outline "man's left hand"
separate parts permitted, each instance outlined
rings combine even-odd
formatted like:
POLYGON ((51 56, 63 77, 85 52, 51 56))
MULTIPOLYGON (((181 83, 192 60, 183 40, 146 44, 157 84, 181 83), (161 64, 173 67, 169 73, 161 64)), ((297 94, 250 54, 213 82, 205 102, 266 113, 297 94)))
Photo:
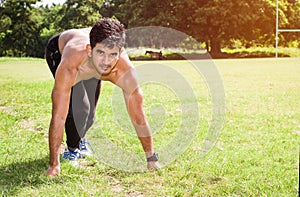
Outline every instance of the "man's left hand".
POLYGON ((150 161, 152 162, 147 162, 147 168, 150 170, 154 170, 155 171, 161 169, 161 166, 158 161, 150 161))

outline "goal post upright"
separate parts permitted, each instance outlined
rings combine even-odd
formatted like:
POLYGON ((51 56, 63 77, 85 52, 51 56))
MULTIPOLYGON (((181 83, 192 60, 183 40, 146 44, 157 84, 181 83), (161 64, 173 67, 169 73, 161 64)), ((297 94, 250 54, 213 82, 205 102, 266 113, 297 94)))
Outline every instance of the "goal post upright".
POLYGON ((278 58, 278 53, 279 37, 279 32, 300 32, 300 29, 280 29, 279 26, 279 0, 276 0, 276 31, 275 42, 276 42, 275 46, 276 48, 275 57, 278 58))
POLYGON ((276 33, 275 40, 276 44, 275 48, 276 46, 276 50, 275 55, 277 59, 278 57, 278 48, 279 36, 278 38, 279 34, 278 30, 279 24, 279 15, 278 8, 279 10, 278 3, 279 5, 278 0, 276 0, 276 33))

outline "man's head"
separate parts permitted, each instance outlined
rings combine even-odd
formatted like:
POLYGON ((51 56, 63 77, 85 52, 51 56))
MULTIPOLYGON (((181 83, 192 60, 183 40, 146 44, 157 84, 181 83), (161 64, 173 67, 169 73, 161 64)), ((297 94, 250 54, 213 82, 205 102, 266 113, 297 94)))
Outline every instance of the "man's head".
POLYGON ((125 29, 123 25, 119 22, 115 20, 107 18, 103 18, 95 23, 95 24, 91 30, 90 35, 90 43, 92 50, 96 45, 98 43, 104 45, 109 48, 112 48, 116 46, 120 48, 124 47, 125 43, 125 29))
POLYGON ((121 23, 117 21, 112 19, 105 18, 100 20, 95 24, 91 30, 90 35, 90 45, 87 45, 88 56, 90 57, 90 61, 94 67, 97 72, 102 75, 107 75, 111 73, 113 69, 116 65, 120 57, 121 50, 125 44, 125 31, 124 27, 121 23))

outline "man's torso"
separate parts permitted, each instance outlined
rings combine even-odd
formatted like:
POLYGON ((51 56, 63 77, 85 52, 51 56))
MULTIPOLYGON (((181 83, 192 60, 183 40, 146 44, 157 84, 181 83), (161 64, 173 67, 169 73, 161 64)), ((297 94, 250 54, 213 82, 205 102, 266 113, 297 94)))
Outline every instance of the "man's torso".
POLYGON ((64 31, 66 32, 61 33, 59 40, 59 50, 62 55, 62 61, 65 57, 66 61, 71 61, 76 67, 78 71, 74 85, 80 81, 95 78, 102 80, 109 81, 117 85, 120 80, 122 81, 123 76, 128 76, 127 72, 132 72, 133 65, 131 63, 127 55, 125 50, 123 48, 121 53, 120 58, 110 74, 105 76, 98 74, 89 61, 89 59, 86 48, 89 43, 90 45, 89 36, 90 28, 86 28, 84 29, 75 29, 64 31), (66 54, 70 52, 79 56, 83 56, 76 62, 72 62, 72 58, 71 60, 66 54))
MULTIPOLYGON (((74 85, 80 81, 85 80, 92 79, 90 78, 96 77, 97 79, 98 76, 90 66, 88 60, 87 52, 86 51, 86 47, 89 43, 89 36, 90 28, 87 28, 83 29, 74 29, 68 30, 64 32, 60 35, 59 42, 59 50, 62 55, 62 59, 64 56, 66 50, 71 50, 75 52, 73 53, 78 53, 79 56, 83 56, 80 61, 76 62, 72 62, 77 65, 76 66, 78 70, 75 83, 74 85)), ((72 61, 72 59, 68 59, 67 61, 72 61)))

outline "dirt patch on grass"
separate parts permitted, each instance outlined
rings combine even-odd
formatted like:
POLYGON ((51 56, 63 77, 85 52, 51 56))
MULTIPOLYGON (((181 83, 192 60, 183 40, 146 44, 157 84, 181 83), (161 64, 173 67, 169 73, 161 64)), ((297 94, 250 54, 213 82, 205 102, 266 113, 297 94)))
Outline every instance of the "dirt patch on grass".
POLYGON ((11 108, 7 106, 0 106, 0 111, 1 111, 10 115, 16 115, 16 112, 11 108))

